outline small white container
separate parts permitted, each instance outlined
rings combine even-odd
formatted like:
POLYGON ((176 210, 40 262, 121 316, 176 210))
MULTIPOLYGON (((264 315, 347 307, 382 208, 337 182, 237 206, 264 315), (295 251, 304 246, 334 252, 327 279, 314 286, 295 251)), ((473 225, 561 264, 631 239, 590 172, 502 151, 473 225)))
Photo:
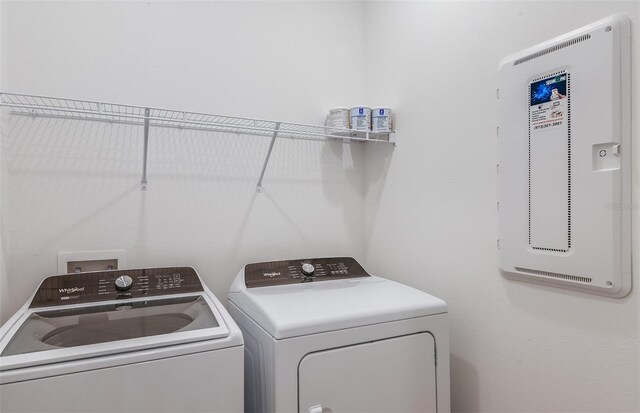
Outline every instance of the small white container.
POLYGON ((358 131, 371 131, 371 108, 364 106, 355 106, 350 109, 350 113, 351 129, 358 131))
POLYGON ((337 107, 339 108, 334 108, 329 111, 327 126, 336 128, 340 128, 349 129, 349 108, 343 107, 337 107))
POLYGON ((392 131, 391 116, 391 109, 386 107, 374 107, 372 110, 372 126, 371 131, 379 133, 389 133, 392 131))

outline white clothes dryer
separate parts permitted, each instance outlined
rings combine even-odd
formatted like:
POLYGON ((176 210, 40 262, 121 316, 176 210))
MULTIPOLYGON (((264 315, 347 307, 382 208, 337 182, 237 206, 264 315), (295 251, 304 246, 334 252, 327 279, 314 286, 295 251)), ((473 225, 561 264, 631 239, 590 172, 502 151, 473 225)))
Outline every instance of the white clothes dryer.
POLYGON ((39 411, 54 412, 243 412, 243 339, 240 331, 220 302, 202 282, 194 269, 186 267, 172 267, 57 275, 46 278, 27 302, 0 330, 0 411, 5 412, 39 411))
POLYGON ((372 412, 450 412, 448 316, 446 302, 406 285, 368 274, 354 258, 338 257, 265 262, 246 265, 237 276, 229 292, 229 311, 241 329, 245 340, 245 412, 292 412, 315 413, 372 412))

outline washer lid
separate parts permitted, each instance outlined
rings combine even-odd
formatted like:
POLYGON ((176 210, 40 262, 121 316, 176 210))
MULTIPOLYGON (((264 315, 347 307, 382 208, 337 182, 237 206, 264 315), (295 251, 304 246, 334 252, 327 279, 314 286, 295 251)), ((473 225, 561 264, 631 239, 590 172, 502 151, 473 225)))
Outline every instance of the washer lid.
POLYGON ((229 336, 229 331, 216 307, 205 294, 192 294, 148 299, 131 299, 89 304, 30 309, 23 315, 0 341, 0 370, 5 370, 117 353, 225 337, 229 336))
POLYGON ((376 276, 320 282, 313 282, 254 288, 246 288, 242 271, 231 288, 229 300, 254 320, 276 339, 281 339, 336 330, 443 313, 447 313, 447 307, 444 301, 411 287, 376 276))

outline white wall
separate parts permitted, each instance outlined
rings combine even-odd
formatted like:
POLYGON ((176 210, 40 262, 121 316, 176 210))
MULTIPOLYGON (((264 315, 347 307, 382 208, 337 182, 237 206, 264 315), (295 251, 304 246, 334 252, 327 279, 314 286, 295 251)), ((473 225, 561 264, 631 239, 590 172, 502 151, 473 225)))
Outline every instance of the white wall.
MULTIPOLYGON (((634 20, 634 79, 638 79, 638 4, 602 2, 432 2, 190 3, 30 3, 2 3, 6 23, 2 28, 4 89, 317 123, 328 106, 369 99, 372 104, 389 104, 396 110, 400 144, 396 149, 278 141, 265 181, 268 193, 256 195, 253 191, 267 143, 264 139, 158 131, 152 137, 149 192, 138 191, 142 132, 134 128, 63 121, 3 118, 4 149, 9 170, 8 211, 3 211, 8 248, 10 299, 2 298, 3 321, 23 302, 43 275, 55 272, 57 250, 127 248, 131 265, 195 264, 218 295, 223 296, 233 276, 244 262, 281 257, 333 254, 355 255, 373 272, 408 283, 449 301, 452 323, 452 404, 455 411, 639 411, 638 330, 640 305, 638 285, 627 298, 616 300, 507 281, 499 275, 496 247, 496 110, 497 64, 501 57, 618 11, 627 12, 634 20)), ((635 205, 640 203, 640 162, 634 162, 635 205)), ((640 224, 634 221, 634 241, 640 240, 640 224)), ((634 106, 638 105, 638 82, 634 83, 634 106)), ((639 120, 635 110, 634 132, 637 139, 639 120)), ((634 255, 634 268, 640 268, 639 254, 634 255)))
MULTIPOLYGON (((126 248, 130 266, 194 265, 217 295, 224 297, 233 277, 246 262, 311 255, 362 255, 363 149, 355 145, 278 141, 265 178, 266 193, 255 194, 255 187, 270 139, 184 131, 152 130, 149 163, 149 191, 138 190, 142 163, 142 129, 127 126, 32 118, 5 115, 3 127, 9 182, 4 226, 8 237, 8 299, 2 298, 1 317, 5 321, 30 295, 44 275, 56 273, 57 251, 126 248)), ((90 99, 308 123, 321 123, 329 107, 360 100, 364 83, 357 75, 363 66, 362 3, 168 2, 1 2, 6 19, 3 28, 5 91, 90 99)))
MULTIPOLYGON (((6 192, 5 188, 7 180, 6 163, 4 160, 3 144, 4 128, 0 127, 0 302, 8 302, 9 298, 8 279, 6 275, 6 271, 5 248, 6 244, 4 241, 5 236, 4 233, 5 227, 4 225, 5 197, 2 195, 6 192)), ((3 66, 5 61, 3 44, 2 39, 4 21, 3 6, 0 2, 0 91, 3 90, 3 66)), ((0 308, 0 323, 5 319, 1 317, 2 311, 0 308)))
POLYGON ((397 110, 397 128, 400 144, 392 153, 383 148, 367 147, 365 253, 367 268, 445 298, 450 307, 452 342, 452 405, 454 411, 547 411, 639 412, 640 382, 639 313, 640 221, 634 220, 634 248, 635 288, 625 299, 610 299, 505 280, 498 271, 496 198, 497 182, 496 170, 497 148, 496 144, 498 59, 616 12, 626 12, 633 19, 634 87, 634 219, 640 206, 639 81, 639 2, 553 2, 461 2, 409 3, 377 2, 367 6, 367 52, 370 101, 386 103, 397 110))

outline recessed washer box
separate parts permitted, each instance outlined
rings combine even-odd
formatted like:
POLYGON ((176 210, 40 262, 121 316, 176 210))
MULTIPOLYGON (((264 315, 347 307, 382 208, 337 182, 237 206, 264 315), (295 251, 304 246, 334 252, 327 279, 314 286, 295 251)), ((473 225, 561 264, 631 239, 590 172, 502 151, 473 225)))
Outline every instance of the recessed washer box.
POLYGON ((500 65, 499 110, 498 138, 499 142, 499 244, 502 270, 507 277, 614 297, 624 297, 631 290, 631 137, 630 20, 625 16, 612 16, 503 59, 500 65))
POLYGON ((99 271, 123 269, 127 269, 126 260, 126 251, 122 249, 116 250, 73 251, 67 252, 58 252, 58 274, 64 274, 76 272, 82 272, 99 271))

